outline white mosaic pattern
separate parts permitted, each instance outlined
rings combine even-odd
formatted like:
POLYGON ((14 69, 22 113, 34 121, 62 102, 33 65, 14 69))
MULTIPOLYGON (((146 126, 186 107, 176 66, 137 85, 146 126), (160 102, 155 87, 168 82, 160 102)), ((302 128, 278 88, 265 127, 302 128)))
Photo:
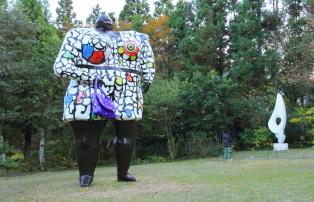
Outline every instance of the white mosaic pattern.
POLYGON ((77 120, 89 120, 102 119, 92 113, 92 99, 94 92, 93 82, 96 76, 98 76, 101 88, 106 92, 108 97, 113 101, 116 108, 116 120, 139 120, 142 118, 143 104, 143 96, 141 90, 141 81, 143 76, 145 82, 152 83, 155 74, 154 61, 154 56, 147 35, 132 31, 102 33, 94 29, 80 29, 73 29, 69 31, 65 38, 62 46, 54 65, 54 71, 57 76, 71 79, 64 100, 64 120, 68 121, 77 120))

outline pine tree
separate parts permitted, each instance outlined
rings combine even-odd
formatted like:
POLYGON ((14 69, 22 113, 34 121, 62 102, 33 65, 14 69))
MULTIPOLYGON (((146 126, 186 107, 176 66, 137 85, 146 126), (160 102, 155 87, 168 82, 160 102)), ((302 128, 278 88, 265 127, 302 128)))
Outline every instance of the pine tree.
POLYGON ((266 73, 265 71, 267 62, 272 62, 270 61, 266 62, 264 57, 265 55, 266 47, 263 46, 263 40, 266 38, 267 30, 263 29, 261 21, 262 21, 262 0, 245 0, 236 6, 237 15, 231 25, 231 36, 230 34, 232 44, 231 48, 232 56, 232 67, 231 72, 232 76, 238 84, 244 94, 249 94, 252 89, 258 90, 262 90, 265 86, 266 78, 266 73))
POLYGON ((177 3, 175 8, 169 19, 169 24, 172 30, 172 36, 174 37, 174 41, 172 51, 172 56, 173 64, 170 65, 172 69, 187 71, 185 70, 190 66, 191 62, 187 56, 190 52, 193 52, 193 47, 190 46, 193 42, 193 37, 192 37, 194 29, 195 13, 193 10, 193 5, 191 2, 183 1, 182 0, 177 3))
MULTIPOLYGON (((29 50, 32 56, 30 58, 28 66, 24 68, 25 74, 28 78, 23 82, 25 83, 23 87, 24 93, 20 99, 24 101, 28 105, 22 105, 21 110, 26 114, 28 114, 29 118, 26 123, 25 129, 23 130, 25 138, 25 143, 31 143, 33 129, 55 128, 52 124, 58 122, 59 118, 55 113, 59 101, 54 99, 49 99, 52 97, 56 97, 60 96, 58 99, 62 100, 61 93, 59 93, 60 89, 60 84, 56 79, 51 70, 52 67, 60 45, 60 38, 58 37, 57 30, 53 25, 48 23, 48 17, 45 13, 46 8, 37 0, 21 0, 18 6, 23 12, 28 20, 34 23, 39 28, 35 36, 36 41, 29 50)), ((28 151, 29 146, 26 147, 28 151)))
MULTIPOLYGON (((32 69, 32 58, 33 56, 32 51, 33 47, 36 43, 35 37, 38 33, 38 26, 34 23, 30 21, 28 17, 19 9, 13 8, 15 9, 9 11, 5 10, 0 10, 0 33, 1 39, 0 50, 0 61, 1 65, 0 80, 0 97, 1 101, 0 112, 0 118, 1 122, 15 128, 18 128, 22 134, 23 133, 31 121, 34 114, 33 101, 32 97, 33 89, 33 82, 35 79, 32 69)), ((30 140, 29 136, 25 135, 25 146, 23 150, 26 157, 30 154, 30 140)))
POLYGON ((169 16, 170 16, 174 8, 174 6, 172 2, 172 0, 159 0, 154 2, 155 6, 154 17, 158 17, 162 15, 169 16))
POLYGON ((59 0, 58 2, 58 6, 56 9, 57 18, 56 19, 56 23, 59 29, 66 31, 70 30, 74 25, 78 23, 79 22, 75 20, 76 16, 76 14, 77 13, 73 12, 73 4, 72 0, 59 0))
POLYGON ((95 24, 97 19, 100 15, 105 14, 105 11, 102 11, 102 10, 99 4, 95 4, 97 5, 94 8, 93 6, 92 13, 87 17, 86 22, 86 24, 89 24, 94 25, 95 24))
POLYGON ((133 22, 137 18, 141 18, 143 22, 148 18, 150 9, 147 0, 126 0, 126 4, 124 6, 122 11, 120 12, 119 19, 124 21, 128 23, 133 22))
POLYGON ((182 53, 181 61, 183 61, 189 73, 196 71, 200 71, 206 74, 213 68, 217 72, 219 76, 222 76, 225 70, 229 68, 227 49, 229 44, 227 34, 227 17, 230 11, 229 8, 230 1, 215 0, 213 1, 202 0, 198 0, 193 3, 179 2, 172 16, 173 34, 182 40, 178 40, 178 45, 180 48, 180 56, 182 53), (185 10, 185 9, 189 9, 185 12, 181 12, 185 10))
POLYGON ((206 1, 208 0, 197 0, 197 16, 196 27, 199 27, 196 32, 196 37, 199 41, 198 43, 200 47, 203 47, 198 54, 196 63, 207 66, 214 69, 218 74, 218 75, 222 76, 225 70, 229 69, 229 65, 227 53, 227 49, 229 45, 228 41, 227 24, 227 17, 230 11, 230 1, 220 0, 206 1), (208 57, 202 58, 202 57, 206 56, 208 57))
POLYGON ((300 102, 304 107, 304 97, 311 94, 311 88, 313 91, 313 78, 311 78, 311 74, 313 74, 314 55, 313 38, 314 34, 313 27, 313 1, 297 1, 285 0, 285 10, 287 14, 288 23, 286 24, 285 31, 285 41, 283 41, 284 55, 283 54, 282 68, 278 75, 280 83, 280 87, 285 93, 293 107, 297 105, 298 98, 301 102, 300 102))

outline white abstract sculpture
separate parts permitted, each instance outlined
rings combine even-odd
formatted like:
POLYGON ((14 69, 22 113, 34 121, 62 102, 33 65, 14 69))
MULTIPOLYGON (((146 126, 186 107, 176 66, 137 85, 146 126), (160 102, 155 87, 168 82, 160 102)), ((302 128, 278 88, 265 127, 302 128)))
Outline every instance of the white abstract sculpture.
POLYGON ((278 143, 274 143, 274 150, 288 150, 288 144, 286 143, 284 143, 286 137, 284 133, 284 131, 286 124, 287 117, 286 116, 286 110, 283 98, 279 92, 277 95, 275 107, 273 112, 268 122, 268 126, 270 130, 274 133, 275 133, 276 138, 278 139, 278 143), (277 119, 280 119, 280 123, 277 124, 277 119))

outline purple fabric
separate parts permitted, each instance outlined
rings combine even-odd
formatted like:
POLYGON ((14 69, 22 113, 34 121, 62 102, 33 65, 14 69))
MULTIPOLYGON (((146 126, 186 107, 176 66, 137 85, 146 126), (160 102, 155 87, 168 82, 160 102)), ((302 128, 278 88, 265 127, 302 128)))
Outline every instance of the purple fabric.
POLYGON ((95 78, 94 87, 94 93, 92 103, 93 110, 93 114, 95 114, 106 119, 111 120, 116 118, 116 117, 115 113, 116 109, 113 102, 105 93, 102 89, 98 87, 98 77, 95 78))

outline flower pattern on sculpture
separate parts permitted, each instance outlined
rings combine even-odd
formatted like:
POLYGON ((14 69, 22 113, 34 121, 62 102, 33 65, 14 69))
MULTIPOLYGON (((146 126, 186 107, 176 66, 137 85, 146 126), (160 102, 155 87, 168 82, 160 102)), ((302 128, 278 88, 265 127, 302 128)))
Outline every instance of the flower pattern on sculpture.
POLYGON ((126 41, 122 41, 118 42, 118 52, 121 57, 126 60, 133 61, 137 60, 140 50, 140 44, 137 40, 133 39, 129 39, 126 41))

